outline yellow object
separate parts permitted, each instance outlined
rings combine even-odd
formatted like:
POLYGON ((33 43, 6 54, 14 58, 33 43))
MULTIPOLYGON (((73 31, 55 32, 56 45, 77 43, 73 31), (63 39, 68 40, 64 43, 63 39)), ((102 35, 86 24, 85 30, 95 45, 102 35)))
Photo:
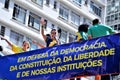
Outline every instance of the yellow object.
POLYGON ((51 47, 57 44, 56 40, 52 40, 54 41, 50 42, 49 47, 51 47))
POLYGON ((80 33, 78 32, 77 31, 76 36, 77 36, 76 41, 81 41, 79 40, 83 38, 82 37, 80 33))
POLYGON ((18 53, 24 52, 24 51, 21 47, 14 45, 12 45, 12 51, 17 54, 18 53))

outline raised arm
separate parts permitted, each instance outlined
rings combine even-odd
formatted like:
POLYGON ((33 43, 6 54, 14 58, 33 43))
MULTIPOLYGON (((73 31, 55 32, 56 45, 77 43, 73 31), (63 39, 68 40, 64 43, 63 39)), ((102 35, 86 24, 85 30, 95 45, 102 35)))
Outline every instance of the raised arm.
POLYGON ((45 48, 46 47, 41 44, 37 42, 33 41, 31 42, 34 44, 35 44, 41 48, 45 48))
POLYGON ((5 37, 0 36, 1 40, 5 40, 7 42, 10 47, 12 47, 13 43, 12 45, 12 42, 8 41, 5 37))
POLYGON ((43 18, 40 20, 41 25, 42 29, 41 27, 41 33, 44 40, 45 41, 47 37, 44 33, 45 22, 43 18))

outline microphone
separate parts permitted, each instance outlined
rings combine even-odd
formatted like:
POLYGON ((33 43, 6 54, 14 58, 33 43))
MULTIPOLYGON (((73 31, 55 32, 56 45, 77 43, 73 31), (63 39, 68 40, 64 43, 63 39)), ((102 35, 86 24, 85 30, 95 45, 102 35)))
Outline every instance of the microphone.
POLYGON ((3 51, 3 47, 1 45, 0 47, 0 51, 3 51))
POLYGON ((59 40, 61 36, 61 32, 62 32, 60 28, 58 30, 59 38, 59 40))

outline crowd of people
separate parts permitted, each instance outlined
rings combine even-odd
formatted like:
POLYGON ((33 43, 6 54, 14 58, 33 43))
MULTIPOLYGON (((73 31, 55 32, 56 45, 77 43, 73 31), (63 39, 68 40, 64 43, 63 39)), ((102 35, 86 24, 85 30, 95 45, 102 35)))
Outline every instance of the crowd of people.
MULTIPOLYGON (((78 28, 78 32, 76 32, 76 39, 75 41, 79 42, 90 39, 99 37, 112 34, 116 33, 117 32, 110 27, 105 25, 104 25, 99 22, 99 19, 94 19, 92 22, 93 26, 89 27, 89 25, 85 24, 81 24, 78 28)), ((44 31, 45 23, 44 19, 41 19, 40 24, 41 22, 41 31, 40 31, 44 40, 44 41, 46 44, 46 47, 49 47, 57 45, 59 45, 59 42, 57 38, 56 37, 57 31, 56 29, 52 29, 50 33, 51 34, 45 34, 44 31)), ((1 40, 5 40, 11 48, 14 53, 19 53, 27 51, 30 47, 30 43, 27 41, 23 41, 22 47, 18 46, 14 44, 10 41, 5 38, 6 37, 1 37, 1 40)), ((35 44, 42 48, 44 48, 45 46, 44 46, 40 43, 33 41, 33 44, 35 44)), ((95 78, 95 80, 101 80, 101 76, 100 75, 96 75, 95 78)), ((2 46, 0 46, 0 51, 1 51, 3 50, 2 46)))
MULTIPOLYGON (((106 25, 100 24, 99 19, 95 19, 92 21, 92 25, 94 25, 90 27, 86 24, 83 24, 79 26, 78 31, 76 35, 76 41, 81 41, 85 40, 99 37, 108 35, 112 34, 117 33, 115 30, 110 27, 106 25)), ((95 78, 95 80, 110 80, 109 75, 104 76, 96 75, 95 78)))
MULTIPOLYGON (((78 28, 78 32, 76 32, 76 36, 75 41, 80 42, 84 40, 86 40, 94 38, 103 36, 108 35, 115 33, 116 33, 116 31, 110 27, 106 25, 100 24, 99 19, 94 19, 92 22, 93 26, 89 27, 89 25, 85 24, 81 24, 78 28)), ((46 46, 45 46, 40 43, 33 41, 32 42, 41 48, 47 47, 51 47, 57 45, 59 45, 59 42, 56 35, 58 33, 56 29, 52 29, 50 33, 51 34, 45 34, 44 31, 45 27, 44 29, 46 23, 43 18, 40 20, 41 27, 41 31, 40 31, 44 40, 44 41, 46 44, 46 46)), ((14 44, 10 41, 8 40, 4 37, 0 36, 1 38, 1 40, 5 40, 11 48, 14 53, 19 53, 27 51, 30 47, 30 43, 27 41, 23 41, 22 47, 20 47, 14 44)))

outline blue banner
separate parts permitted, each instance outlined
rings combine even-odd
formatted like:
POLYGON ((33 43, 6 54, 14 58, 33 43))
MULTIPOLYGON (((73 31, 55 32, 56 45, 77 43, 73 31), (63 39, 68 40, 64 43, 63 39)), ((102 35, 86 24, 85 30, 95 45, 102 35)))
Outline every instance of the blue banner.
POLYGON ((87 40, 82 42, 76 42, 62 45, 46 48, 35 50, 18 54, 6 56, 0 58, 0 79, 7 80, 59 80, 73 77, 86 75, 87 76, 99 74, 103 75, 104 74, 120 73, 120 34, 115 34, 113 35, 96 38, 91 40, 87 40))

